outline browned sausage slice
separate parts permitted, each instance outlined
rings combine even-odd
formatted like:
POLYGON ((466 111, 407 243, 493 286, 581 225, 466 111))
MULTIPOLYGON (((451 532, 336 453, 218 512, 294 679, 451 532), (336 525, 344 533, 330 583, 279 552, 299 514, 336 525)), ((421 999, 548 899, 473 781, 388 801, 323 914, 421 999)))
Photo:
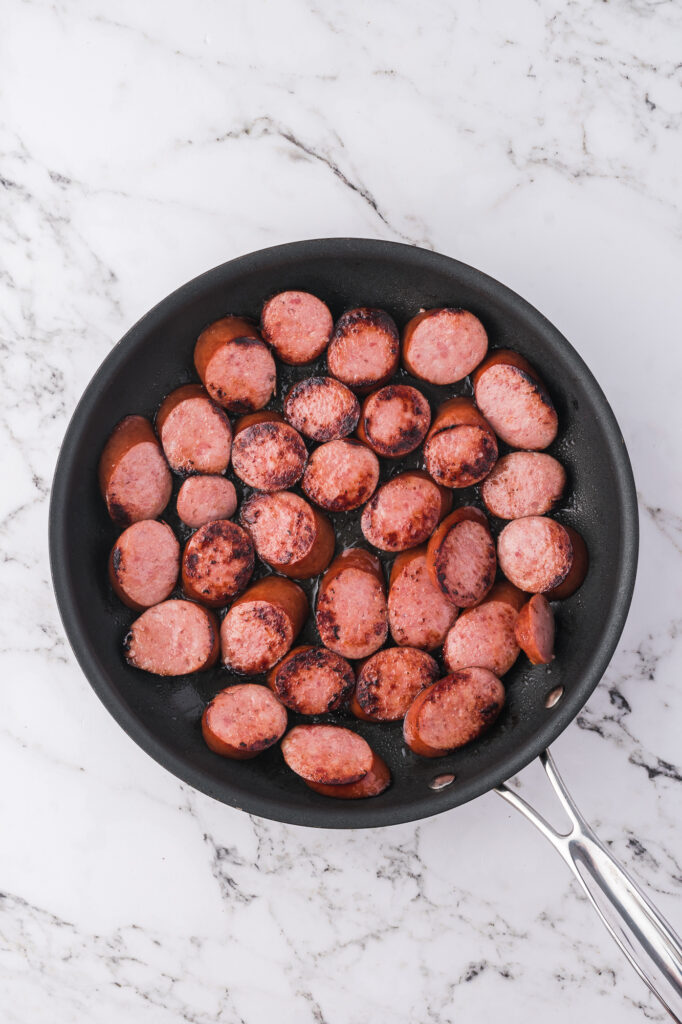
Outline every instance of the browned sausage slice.
POLYGON ((486 354, 488 343, 486 331, 476 316, 466 310, 451 308, 441 308, 424 311, 416 316, 406 325, 403 335, 403 364, 408 371, 417 377, 438 385, 451 384, 463 379, 479 364, 486 354))
POLYGON ((159 408, 156 420, 156 428, 169 465, 178 473, 223 473, 229 464, 232 439, 231 423, 224 411, 212 400, 202 386, 191 384, 177 389, 167 396, 159 408))
POLYGON ((187 596, 213 607, 220 607, 245 588, 253 572, 255 561, 253 545, 249 536, 241 527, 228 520, 217 520, 205 524, 194 533, 185 546, 182 562, 182 584, 187 596))
POLYGON ((292 710, 305 715, 315 715, 335 710, 343 704, 355 685, 355 675, 349 663, 339 655, 325 648, 306 645, 293 649, 268 674, 268 683, 284 705, 292 710))
POLYGON ((422 544, 432 533, 452 504, 451 492, 437 485, 427 474, 420 471, 408 471, 397 476, 381 486, 364 508, 361 517, 361 529, 367 541, 383 551, 402 551, 422 544))
POLYGON ((380 648, 386 640, 388 629, 385 589, 381 566, 376 556, 361 548, 350 548, 340 554, 332 563, 320 582, 316 615, 317 627, 324 646, 344 657, 354 659, 366 658, 380 648))
POLYGON ((497 548, 500 567, 507 579, 520 589, 532 593, 548 592, 559 586, 567 577, 571 569, 574 557, 571 539, 565 527, 550 518, 531 516, 509 522, 499 534, 497 548))
POLYGON ((510 350, 495 351, 478 369, 473 378, 476 403, 498 436, 508 444, 519 448, 535 450, 546 448, 555 439, 558 428, 558 420, 556 412, 544 385, 531 365, 517 353, 510 350))
POLYGON ((466 506, 456 510, 441 523, 429 541, 427 551, 427 564, 432 581, 452 603, 462 608, 474 606, 484 598, 493 585, 496 569, 495 547, 485 515, 475 507, 466 506))
POLYGON ((376 721, 395 721, 403 718, 415 697, 422 689, 436 681, 440 672, 436 661, 424 651, 406 647, 397 647, 379 651, 364 662, 358 675, 355 696, 357 703, 366 716, 376 721))
POLYGON ((566 474, 562 465, 547 453, 521 451, 508 454, 499 460, 483 483, 481 489, 481 496, 488 510, 497 517, 509 520, 535 515, 543 515, 553 509, 561 499, 566 483, 566 474))
POLYGON ((307 781, 328 785, 346 785, 357 782, 368 774, 373 765, 373 751, 364 739, 349 729, 331 725, 303 725, 294 727, 283 739, 281 747, 285 762, 297 774, 307 781))
POLYGON ((552 610, 545 596, 541 594, 536 594, 524 606, 519 613, 516 624, 516 640, 520 648, 525 652, 532 664, 548 664, 554 658, 554 647, 555 625, 552 610))
POLYGON ((307 459, 307 451, 301 436, 278 413, 264 412, 244 417, 235 424, 235 433, 232 451, 232 464, 234 472, 243 482, 256 489, 268 492, 282 490, 292 486, 301 478, 307 459))
POLYGON ((316 504, 330 511, 350 511, 359 507, 371 497, 378 483, 380 470, 378 458, 367 446, 351 439, 340 439, 321 445, 312 452, 305 469, 301 485, 304 492, 316 504))
POLYGON ((180 546, 172 530, 167 524, 152 520, 145 520, 133 524, 121 534, 111 552, 109 562, 109 573, 113 588, 120 600, 133 609, 139 611, 164 601, 176 586, 180 564, 180 546))
POLYGON ((213 752, 229 758, 240 760, 253 758, 276 743, 286 731, 288 713, 270 690, 260 685, 247 683, 229 686, 215 696, 206 708, 202 717, 202 734, 207 745, 213 752))
POLYGON ((190 528, 195 529, 213 520, 229 519, 237 509, 237 496, 233 483, 222 476, 210 475, 199 475, 187 478, 181 486, 177 496, 176 509, 179 518, 190 528))
POLYGON ((493 673, 484 668, 472 667, 450 674, 419 693, 405 716, 403 733, 405 741, 415 754, 426 757, 439 757, 478 738, 494 723, 503 707, 505 697, 503 685, 493 673))
POLYGON ((463 397, 455 397, 443 403, 438 410, 424 446, 424 454, 426 469, 436 482, 444 486, 455 488, 469 487, 483 480, 495 465, 498 453, 496 438, 491 428, 470 399, 463 397))
POLYGON ((431 414, 428 401, 415 387, 399 384, 386 386, 369 395, 363 402, 358 428, 358 437, 380 456, 396 458, 406 455, 418 447, 426 435, 431 419, 431 414))
POLYGON ((281 573, 297 579, 304 579, 318 574, 327 568, 333 556, 335 541, 334 531, 328 519, 299 496, 285 490, 271 494, 255 494, 242 505, 239 521, 249 533, 260 558, 281 573))
POLYGON ((167 600, 148 609, 134 621, 124 641, 125 658, 133 667, 162 676, 179 676, 206 669, 216 662, 219 652, 219 637, 217 620, 211 612, 192 602, 181 600, 167 600))
POLYGON ((303 435, 319 442, 324 442, 341 438, 351 434, 357 425, 360 414, 360 405, 356 396, 341 382, 331 377, 310 377, 299 382, 290 389, 284 401, 284 414, 288 422, 303 435))
POLYGON ((151 424, 142 416, 133 415, 126 417, 118 423, 104 447, 99 464, 99 483, 110 517, 118 526, 126 526, 141 520, 158 518, 165 509, 172 493, 172 477, 151 424))
POLYGON ((562 583, 545 593, 549 601, 562 600, 571 596, 583 583, 588 571, 589 560, 587 548, 583 537, 570 526, 564 526, 570 539, 573 552, 573 558, 570 571, 562 583))
POLYGON ((210 395, 218 404, 235 413, 245 413, 263 408, 274 394, 276 380, 276 367, 271 351, 261 339, 255 324, 247 319, 231 315, 213 323, 200 334, 194 350, 194 362, 199 376, 210 395))
POLYGON ((264 304, 261 317, 262 336, 274 349, 279 358, 285 363, 295 365, 308 363, 319 357, 328 345, 333 327, 333 321, 330 311, 324 302, 312 294, 301 291, 285 291, 274 296, 264 304))
POLYGON ((516 640, 515 630, 518 614, 517 609, 493 588, 490 594, 482 603, 463 612, 450 630, 443 646, 443 658, 449 673, 471 667, 487 668, 498 677, 505 674, 513 666, 519 654, 519 647, 516 640))
POLYGON ((344 313, 337 322, 328 349, 327 358, 329 373, 350 387, 361 391, 380 386, 388 381, 398 368, 399 354, 399 335, 393 319, 384 311, 370 308, 357 308, 344 313))
POLYGON ((220 632, 222 656, 224 664, 237 672, 251 675, 267 671, 288 652, 304 623, 308 613, 308 603, 304 591, 291 580, 270 576, 254 584, 232 604, 222 622, 220 632))
POLYGON ((449 629, 457 617, 458 610, 433 583, 428 572, 426 557, 426 546, 402 553, 396 557, 391 570, 389 585, 388 610, 390 631, 395 643, 399 645, 432 650, 442 644, 449 629))
POLYGON ((339 799, 357 799, 373 797, 379 795, 387 789, 391 782, 391 776, 389 768, 383 759, 374 753, 372 765, 367 774, 357 782, 344 785, 328 785, 307 781, 309 788, 322 795, 339 799))

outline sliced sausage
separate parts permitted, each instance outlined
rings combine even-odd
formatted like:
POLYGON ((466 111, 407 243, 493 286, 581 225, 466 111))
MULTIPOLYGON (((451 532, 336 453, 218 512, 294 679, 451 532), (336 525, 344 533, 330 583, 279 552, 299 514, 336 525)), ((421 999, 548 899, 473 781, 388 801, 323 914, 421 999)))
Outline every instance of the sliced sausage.
POLYGON ((552 610, 546 597, 541 594, 536 594, 526 603, 518 614, 515 633, 517 643, 534 665, 547 664, 551 662, 554 656, 555 623, 552 610))
POLYGON ((416 388, 400 384, 386 386, 371 394, 364 400, 357 430, 358 437, 380 456, 397 458, 412 452, 420 445, 427 433, 432 418, 428 401, 416 388))
POLYGON ((549 601, 562 600, 571 596, 582 584, 587 574, 589 562, 587 547, 582 536, 570 526, 563 526, 570 539, 573 552, 573 558, 570 571, 562 583, 545 593, 549 601))
POLYGON ((272 746, 283 736, 287 726, 287 712, 272 692, 262 685, 245 683, 229 686, 215 696, 205 709, 201 721, 203 737, 208 747, 214 752, 226 757, 239 760, 250 759, 272 746))
POLYGON ((562 465, 550 455, 540 452, 519 451, 510 453, 499 460, 483 483, 481 489, 481 496, 488 510, 498 518, 510 520, 535 515, 543 515, 553 509, 561 500, 566 484, 566 474, 562 465))
POLYGON ((498 436, 509 445, 520 448, 534 450, 544 449, 555 439, 558 428, 558 418, 551 399, 543 383, 531 365, 519 354, 510 350, 497 350, 476 371, 473 377, 474 391, 477 405, 498 436))
POLYGON ((486 595, 493 585, 496 569, 495 547, 485 515, 474 506, 466 506, 457 509, 440 524, 429 541, 427 549, 427 564, 432 581, 452 603, 461 608, 470 607, 480 602, 486 595))
POLYGON ((220 634, 222 657, 224 664, 237 672, 251 675, 267 671, 288 652, 303 626, 308 613, 308 603, 304 591, 291 580, 270 576, 255 583, 233 602, 221 624, 220 634))
POLYGON ((438 385, 452 384, 465 378, 484 359, 488 346, 486 330, 476 316, 466 310, 454 308, 439 308, 421 312, 409 321, 404 330, 402 350, 404 367, 414 376, 438 385))
POLYGON ((282 741, 281 748, 285 762, 294 772, 307 781, 327 785, 346 785, 357 782, 366 776, 372 767, 374 756, 369 744, 361 737, 349 729, 331 725, 299 725, 290 730, 282 741))
POLYGON ((175 587, 180 568, 180 546, 172 530, 167 524, 153 520, 145 520, 134 523, 121 534, 111 552, 109 560, 109 574, 113 589, 121 601, 137 612, 166 600, 175 587))
POLYGON ((515 633, 518 611, 506 596, 494 587, 486 599, 478 605, 463 611, 448 633, 443 646, 443 658, 449 673, 471 667, 487 668, 499 678, 512 668, 520 652, 515 633))
POLYGON ((272 494, 254 494, 241 506, 240 523, 249 533, 260 558, 277 571, 297 579, 304 579, 318 574, 327 568, 333 556, 335 543, 334 531, 328 519, 299 496, 290 492, 282 491, 272 494))
POLYGON ((328 372, 348 386, 361 391, 378 387, 388 382, 398 368, 399 356, 399 336, 394 320, 383 310, 367 308, 357 308, 347 312, 340 317, 336 324, 327 353, 328 372))
POLYGON ((333 327, 332 315, 324 302, 310 293, 299 291, 285 291, 274 296, 264 304, 261 315, 262 337, 273 347, 277 355, 284 363, 295 365, 308 363, 319 357, 328 345, 333 327))
POLYGON ((503 708, 505 696, 503 684, 492 672, 484 668, 470 667, 448 675, 419 693, 405 716, 403 731, 405 741, 414 753, 426 757, 439 757, 478 738, 494 723, 503 708))
POLYGON ((316 715, 335 710, 341 706, 350 694, 355 684, 355 675, 349 663, 339 655, 322 647, 303 645, 289 652, 268 674, 268 684, 286 707, 303 715, 316 715))
POLYGON ((567 577, 572 567, 574 555, 572 542, 566 528, 557 522, 547 517, 533 516, 511 521, 504 528, 498 538, 497 550, 500 567, 507 579, 521 590, 532 593, 548 592, 558 587, 567 577))
POLYGON ((253 544, 247 532, 229 520, 216 520, 208 523, 199 528, 186 543, 182 561, 182 585, 187 596, 213 607, 220 607, 245 588, 253 572, 255 561, 253 544))
POLYGON ((387 789, 392 781, 390 771, 384 760, 374 752, 371 768, 363 778, 357 782, 348 784, 327 785, 310 781, 306 781, 309 788, 322 795, 339 799, 357 799, 373 797, 379 795, 387 789))
POLYGON ((436 482, 444 486, 455 488, 469 487, 483 480, 495 465, 498 454, 497 442, 493 430, 476 408, 472 400, 464 397, 455 397, 442 404, 439 408, 424 445, 424 454, 426 469, 436 482))
POLYGON ((458 610, 433 583, 428 572, 425 545, 398 555, 393 563, 389 582, 388 611, 390 632, 397 645, 433 650, 440 645, 457 616, 458 610))
POLYGON ((111 519, 118 525, 124 527, 141 520, 158 518, 166 507, 172 493, 172 477, 151 424, 142 416, 133 415, 126 417, 118 423, 104 447, 99 464, 99 484, 111 519))
POLYGON ((180 676, 208 668, 216 662, 219 652, 219 637, 218 622, 213 613, 193 602, 182 600, 169 600, 145 610, 133 623, 124 641, 125 658, 132 666, 151 673, 163 676, 180 676))
POLYGON ((256 489, 268 492, 282 490, 292 486, 301 478, 307 459, 307 450, 301 437, 296 430, 284 421, 282 416, 273 412, 262 412, 246 416, 236 422, 232 452, 232 464, 234 472, 243 482, 256 489))
POLYGON ((300 485, 311 501, 325 509, 337 512, 354 510, 369 500, 376 488, 379 480, 380 466, 376 455, 365 445, 351 439, 340 439, 320 445, 311 453, 300 485))
POLYGON ((436 661, 424 651, 407 647, 396 647, 379 651, 364 662, 357 677, 355 700, 367 717, 375 721, 395 721, 403 718, 415 697, 422 689, 436 681, 440 672, 436 661))
POLYGON ((162 403, 157 414, 156 427, 166 458, 172 469, 179 473, 223 473, 229 464, 232 436, 230 421, 222 408, 215 403, 200 385, 190 384, 174 390, 162 403))
POLYGON ((360 414, 360 402, 351 390, 339 381, 331 377, 310 377, 299 382, 290 389, 285 398, 283 407, 285 417, 290 424, 303 435, 318 442, 325 442, 345 437, 355 430, 360 414))
POLYGON ((422 544, 433 532, 436 526, 448 512, 452 504, 452 495, 450 491, 437 485, 425 472, 414 470, 397 475, 379 488, 363 510, 361 518, 361 529, 368 542, 384 551, 402 551, 422 544))
POLYGON ((184 481, 179 490, 176 502, 176 510, 179 518, 190 528, 195 529, 213 520, 229 519, 237 509, 237 496, 233 483, 222 476, 210 475, 199 475, 190 477, 184 481))
POLYGON ((350 548, 342 552, 332 563, 322 578, 318 593, 316 621, 321 640, 326 647, 346 658, 357 659, 368 657, 384 644, 388 632, 387 611, 384 580, 380 564, 376 556, 361 548, 350 548))
POLYGON ((213 323, 200 334, 194 350, 194 363, 199 376, 210 395, 218 404, 235 413, 246 413, 263 408, 273 395, 276 383, 276 369, 274 359, 268 346, 261 339, 255 324, 247 318, 228 316, 213 323))

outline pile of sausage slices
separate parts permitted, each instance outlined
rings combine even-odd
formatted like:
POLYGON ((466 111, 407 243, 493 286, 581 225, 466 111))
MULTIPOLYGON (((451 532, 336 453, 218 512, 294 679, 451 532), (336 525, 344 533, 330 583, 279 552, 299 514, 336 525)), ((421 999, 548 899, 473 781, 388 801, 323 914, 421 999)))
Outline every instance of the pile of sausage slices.
POLYGON ((203 738, 213 752, 233 759, 251 758, 280 741, 285 763, 313 789, 334 798, 374 797, 390 784, 390 768, 353 729, 317 721, 288 728, 288 710, 313 717, 345 707, 357 718, 380 722, 404 720, 404 741, 417 756, 436 758, 472 741, 494 722, 504 705, 501 679, 523 650, 533 664, 546 664, 553 658, 554 622, 549 601, 568 597, 581 585, 587 570, 587 551, 579 533, 547 516, 562 498, 567 478, 561 463, 544 451, 557 435, 557 413, 535 369, 514 350, 489 351, 485 327, 471 312, 450 307, 420 311, 400 333, 387 312, 365 307, 345 312, 335 324, 326 303, 306 292, 286 291, 265 302, 260 324, 230 315, 206 327, 196 342, 193 359, 201 383, 181 386, 162 402, 154 424, 135 414, 117 424, 100 458, 100 484, 110 517, 123 530, 110 553, 110 583, 121 601, 139 613, 123 644, 130 665, 165 677, 208 669, 220 658, 235 680, 212 699, 202 717, 203 738), (298 379, 283 397, 283 414, 266 409, 276 392, 277 361, 303 367, 326 353, 327 375, 298 379), (470 377, 474 397, 450 397, 433 411, 424 392, 399 375, 399 362, 415 382, 447 387, 470 377), (334 557, 337 540, 330 518, 357 511, 366 546, 347 547, 334 557), (314 618, 319 643, 293 646, 310 613, 308 597, 297 581, 318 578, 314 618), (184 478, 175 502, 178 518, 192 532, 182 549, 173 529, 160 519, 172 497, 172 472, 184 478), (483 507, 505 523, 495 543, 486 513, 471 504, 452 505, 457 491, 479 484, 483 507), (422 467, 396 472, 380 484, 381 460, 398 460, 420 449, 422 467), (387 588, 379 553, 394 555, 387 588), (252 583, 257 556, 270 573, 252 583), (433 655, 440 649, 448 675, 443 676, 433 655), (228 467, 245 495, 240 503, 228 467), (513 450, 499 457, 498 439, 513 450), (267 686, 247 680, 266 673, 267 686), (169 599, 181 578, 182 596, 169 599))

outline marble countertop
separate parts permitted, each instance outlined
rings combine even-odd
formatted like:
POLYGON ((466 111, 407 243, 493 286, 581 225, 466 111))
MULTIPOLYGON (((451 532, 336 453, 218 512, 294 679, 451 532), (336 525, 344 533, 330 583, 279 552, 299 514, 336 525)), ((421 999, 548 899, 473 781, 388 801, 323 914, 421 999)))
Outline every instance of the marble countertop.
MULTIPOLYGON (((560 328, 590 365, 615 409, 630 451, 640 496, 641 558, 633 605, 619 648, 600 687, 553 748, 561 771, 588 819, 679 929, 682 918, 681 788, 682 784, 682 473, 680 469, 682 167, 682 7, 666 0, 541 0, 350 4, 334 0, 148 2, 7 0, 0 43, 0 332, 2 344, 0 536, 2 688, 0 731, 0 1016, 9 1024, 133 1021, 137 1024, 239 1024, 323 1024, 487 1022, 500 1008, 508 1024, 551 1018, 557 1024, 583 1019, 622 1024, 665 1017, 622 957, 554 852, 521 817, 494 795, 417 825, 345 834, 281 826, 227 808, 181 784, 135 746, 102 707, 75 663, 58 620, 47 564, 47 506, 54 464, 69 417, 92 373, 131 323, 180 283, 233 256, 285 240, 336 235, 398 239, 439 250, 479 267, 523 294, 560 328)), ((521 779, 531 794, 544 793, 537 766, 521 779)))

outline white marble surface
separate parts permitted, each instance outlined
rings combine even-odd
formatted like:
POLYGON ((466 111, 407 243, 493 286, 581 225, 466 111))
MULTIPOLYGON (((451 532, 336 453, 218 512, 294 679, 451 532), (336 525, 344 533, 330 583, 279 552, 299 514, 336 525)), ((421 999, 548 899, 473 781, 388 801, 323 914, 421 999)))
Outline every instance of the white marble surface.
MULTIPOLYGON (((425 823, 369 832, 323 833, 250 819, 181 785, 134 746, 103 709, 81 674, 63 637, 49 581, 46 533, 48 492, 59 443, 76 400, 105 354, 142 313, 181 282, 232 256, 287 239, 359 234, 427 245, 486 270, 526 296, 560 327, 590 364, 615 408, 630 449, 641 499, 641 562, 631 616, 606 679, 554 749, 564 775, 589 819, 678 927, 682 918, 681 784, 682 542, 680 448, 682 193, 681 6, 673 0, 551 0, 342 3, 338 0, 144 2, 5 0, 0 35, 0 332, 2 355, 0 534, 2 687, 0 730, 0 1017, 9 1024, 134 1021, 138 1024, 421 1022, 482 1022, 501 1012, 508 1024, 550 1018, 557 1024, 583 1019, 624 1024, 664 1016, 610 941, 555 854, 516 813, 493 795, 425 823)), ((541 790, 535 768, 523 784, 541 790)))

